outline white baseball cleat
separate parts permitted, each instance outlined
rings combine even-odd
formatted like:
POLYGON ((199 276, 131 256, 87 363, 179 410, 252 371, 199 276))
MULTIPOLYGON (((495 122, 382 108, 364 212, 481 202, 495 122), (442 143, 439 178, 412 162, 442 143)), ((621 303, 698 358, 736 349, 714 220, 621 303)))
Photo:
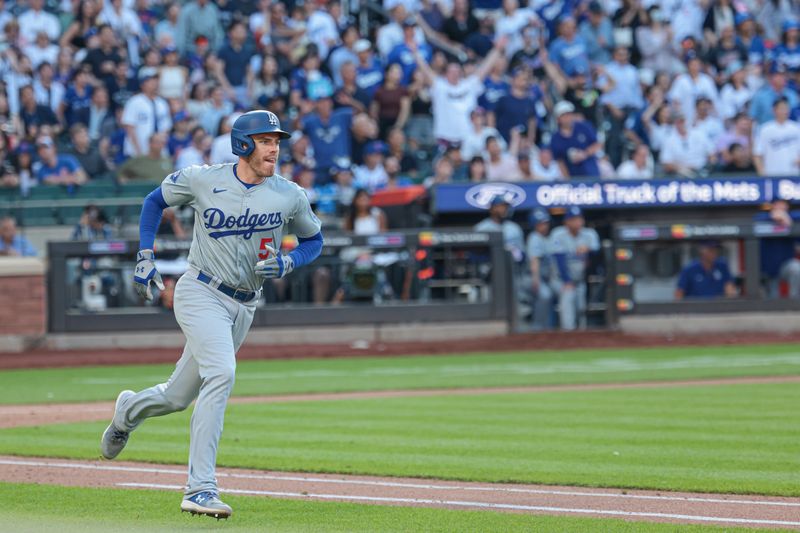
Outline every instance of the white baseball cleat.
POLYGON ((232 508, 220 500, 217 493, 210 491, 204 491, 188 497, 184 498, 181 504, 181 511, 190 513, 193 515, 205 515, 220 519, 226 519, 232 515, 232 508))
POLYGON ((129 432, 118 429, 114 424, 114 420, 122 402, 136 393, 130 390, 124 390, 118 396, 115 405, 115 409, 114 416, 111 423, 104 432, 101 441, 101 453, 104 458, 110 460, 115 458, 124 449, 129 437, 129 432))

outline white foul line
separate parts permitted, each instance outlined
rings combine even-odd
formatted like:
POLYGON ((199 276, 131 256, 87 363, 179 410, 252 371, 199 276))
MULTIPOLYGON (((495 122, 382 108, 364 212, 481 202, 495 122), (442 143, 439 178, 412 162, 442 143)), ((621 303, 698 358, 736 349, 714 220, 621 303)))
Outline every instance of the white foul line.
MULTIPOLYGON (((445 485, 353 479, 336 479, 301 476, 266 474, 244 474, 229 472, 218 472, 216 477, 226 477, 240 479, 254 479, 349 485, 356 485, 433 490, 457 490, 483 492, 500 492, 530 494, 633 499, 733 504, 775 506, 784 507, 800 507, 800 502, 711 498, 705 497, 651 495, 557 490, 480 486, 445 485)), ((10 465, 108 471, 133 472, 176 475, 187 476, 187 470, 174 468, 137 467, 97 464, 71 463, 53 463, 38 461, 0 459, 0 465, 10 465)))
MULTIPOLYGON (((776 525, 785 526, 800 526, 800 522, 760 519, 749 519, 648 512, 639 512, 616 510, 595 510, 591 509, 492 503, 467 501, 383 497, 325 494, 301 493, 235 489, 219 489, 223 492, 234 494, 298 498, 311 498, 337 500, 365 501, 387 503, 403 503, 482 508, 579 514, 596 514, 614 516, 673 519, 704 522, 720 522, 744 524, 776 525)), ((137 483, 118 483, 115 485, 123 487, 174 490, 182 490, 184 486, 172 485, 137 483)))

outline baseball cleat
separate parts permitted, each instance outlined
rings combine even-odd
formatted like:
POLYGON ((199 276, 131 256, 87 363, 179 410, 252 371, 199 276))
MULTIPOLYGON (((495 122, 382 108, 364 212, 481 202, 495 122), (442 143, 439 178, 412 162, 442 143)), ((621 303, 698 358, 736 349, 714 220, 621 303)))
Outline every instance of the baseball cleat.
POLYGON ((181 504, 181 512, 188 512, 193 515, 204 515, 213 517, 218 519, 226 519, 232 515, 232 508, 220 500, 216 492, 209 491, 204 491, 184 499, 181 504))
POLYGON ((119 429, 114 425, 114 420, 122 402, 136 393, 130 390, 124 390, 118 396, 115 405, 115 409, 114 416, 111 423, 104 432, 101 441, 101 453, 104 458, 110 460, 118 456, 125 446, 128 440, 130 433, 119 429))

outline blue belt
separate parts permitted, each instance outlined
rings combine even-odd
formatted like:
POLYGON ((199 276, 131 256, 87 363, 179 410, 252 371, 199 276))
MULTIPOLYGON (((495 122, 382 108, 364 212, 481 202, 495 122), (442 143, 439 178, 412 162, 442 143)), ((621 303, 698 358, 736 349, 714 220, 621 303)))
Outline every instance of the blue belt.
MULTIPOLYGON (((246 303, 255 298, 257 293, 254 291, 249 291, 232 287, 220 282, 216 289, 232 298, 246 303)), ((213 288, 213 277, 201 271, 200 270, 197 279, 202 282, 211 285, 213 288)))

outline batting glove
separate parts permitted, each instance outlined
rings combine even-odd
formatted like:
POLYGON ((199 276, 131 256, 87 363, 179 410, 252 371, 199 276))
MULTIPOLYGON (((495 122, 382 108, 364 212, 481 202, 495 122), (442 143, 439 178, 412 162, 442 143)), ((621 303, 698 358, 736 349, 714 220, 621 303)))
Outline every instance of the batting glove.
POLYGON ((162 279, 156 268, 154 261, 154 251, 149 249, 139 251, 137 255, 137 262, 134 275, 134 287, 139 296, 143 298, 147 301, 153 301, 151 290, 150 282, 154 282, 157 287, 161 290, 165 289, 162 279))
POLYGON ((266 278, 282 278, 289 274, 294 268, 294 262, 291 256, 279 254, 276 250, 268 245, 264 245, 270 256, 268 259, 260 261, 255 265, 255 273, 266 278))

